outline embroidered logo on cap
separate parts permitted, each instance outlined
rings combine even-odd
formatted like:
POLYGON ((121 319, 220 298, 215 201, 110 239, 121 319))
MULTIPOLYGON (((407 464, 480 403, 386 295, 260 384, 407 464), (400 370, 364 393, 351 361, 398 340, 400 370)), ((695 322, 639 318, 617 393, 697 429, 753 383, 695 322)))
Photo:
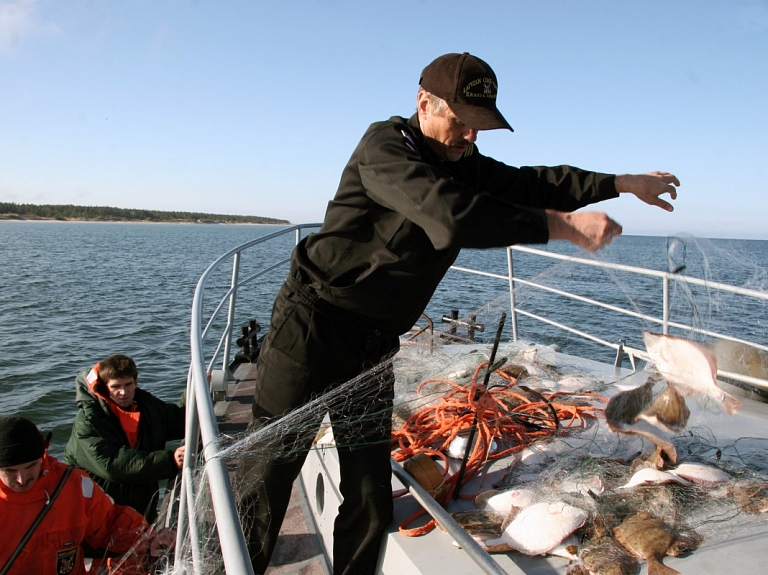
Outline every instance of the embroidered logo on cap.
POLYGON ((462 92, 465 98, 489 98, 496 99, 498 87, 496 82, 492 78, 486 77, 478 78, 472 81, 463 88, 462 92))

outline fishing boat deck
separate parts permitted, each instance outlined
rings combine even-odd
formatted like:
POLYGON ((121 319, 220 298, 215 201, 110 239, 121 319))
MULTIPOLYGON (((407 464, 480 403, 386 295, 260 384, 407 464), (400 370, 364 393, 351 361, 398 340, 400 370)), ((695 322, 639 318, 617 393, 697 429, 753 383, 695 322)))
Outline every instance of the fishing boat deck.
MULTIPOLYGON (((309 455, 302 471, 294 486, 292 498, 267 575, 326 575, 330 572, 329 561, 332 542, 333 523, 341 497, 338 491, 339 473, 338 459, 334 447, 320 443, 309 455)), ((399 533, 398 527, 422 507, 410 493, 395 499, 395 518, 383 543, 378 573, 397 575, 419 575, 427 573, 475 574, 484 572, 470 555, 457 548, 451 536, 437 529, 417 537, 408 537, 399 533)), ((753 572, 768 559, 768 550, 760 543, 768 534, 768 521, 748 532, 734 533, 728 540, 705 545, 686 556, 665 558, 666 565, 686 573, 721 573, 727 560, 728 569, 738 572, 753 572)), ((217 417, 221 432, 228 435, 237 435, 244 432, 250 419, 250 409, 254 387, 253 377, 254 365, 243 363, 236 367, 228 387, 228 401, 217 404, 217 417)), ((723 437, 764 437, 768 424, 768 412, 762 403, 746 402, 734 417, 710 413, 699 414, 723 437)), ((491 555, 502 572, 512 574, 547 575, 567 573, 568 560, 560 557, 546 556, 530 557, 517 553, 503 553, 491 555)), ((463 493, 476 493, 490 488, 500 480, 509 468, 509 461, 500 460, 466 484, 463 493)), ((632 372, 626 368, 617 372, 614 366, 568 356, 602 377, 604 381, 629 378, 632 372)), ((459 511, 472 507, 472 501, 459 499, 448 505, 448 511, 459 511)), ((397 491, 405 487, 393 476, 393 488, 397 491)))
MULTIPOLYGON (((330 573, 319 537, 312 522, 308 520, 307 498, 303 494, 301 480, 297 479, 294 485, 291 499, 269 567, 265 575, 326 575, 330 573)), ((237 436, 244 433, 251 418, 251 408, 253 397, 255 364, 241 363, 234 368, 233 378, 228 385, 226 401, 216 404, 215 411, 220 432, 225 435, 237 436)))
MULTIPOLYGON (((768 470, 764 466, 768 420, 765 401, 768 390, 768 345, 754 327, 765 314, 768 297, 764 292, 681 274, 680 269, 666 272, 610 262, 598 261, 522 246, 505 249, 506 272, 497 273, 489 261, 480 270, 453 265, 452 270, 478 280, 504 282, 509 292, 509 311, 513 342, 519 342, 518 319, 550 327, 568 339, 576 338, 613 350, 616 358, 648 360, 637 336, 643 330, 680 335, 697 334, 694 339, 722 340, 725 348, 718 350, 718 380, 728 392, 746 399, 736 416, 730 417, 716 409, 692 415, 685 432, 713 449, 706 454, 723 467, 717 443, 724 441, 731 457, 739 457, 747 444, 755 464, 749 463, 760 480, 768 482, 768 470), (517 258, 545 258, 544 270, 555 270, 561 261, 590 270, 588 282, 578 273, 565 286, 515 274, 513 260, 517 258), (640 287, 643 297, 615 297, 614 290, 604 290, 601 269, 628 277, 640 287), (556 310, 585 305, 588 322, 578 325, 564 323, 556 310), (711 301, 718 301, 718 314, 726 323, 699 323, 698 309, 709 310, 711 301), (534 305, 531 292, 547 297, 546 305, 534 305), (549 306, 550 294, 561 298, 553 309, 549 306), (541 311, 554 309, 552 318, 541 311), (705 300, 699 304, 699 290, 705 300)), ((202 274, 193 299, 191 319, 191 359, 188 387, 198 402, 187 421, 188 439, 195 435, 203 441, 206 472, 203 477, 209 489, 223 561, 230 573, 251 573, 225 460, 219 456, 218 432, 235 436, 246 431, 254 386, 252 365, 246 362, 230 368, 233 378, 221 387, 222 378, 206 381, 205 370, 213 365, 230 366, 237 322, 236 296, 246 285, 269 290, 273 271, 284 270, 292 248, 306 232, 321 227, 315 223, 289 227, 244 243, 219 256, 202 274), (295 242, 283 242, 288 249, 283 260, 265 259, 256 247, 268 242, 282 242, 293 234, 295 242), (231 264, 233 280, 228 284, 210 279, 231 264), (223 331, 208 341, 209 329, 223 320, 223 331), (254 261, 241 270, 241 257, 247 252, 254 261), (204 301, 217 303, 211 316, 204 310, 204 301)), ((383 545, 378 573, 517 573, 565 574, 567 560, 555 557, 526 557, 518 553, 494 554, 492 560, 478 545, 434 500, 419 493, 420 485, 393 461, 394 489, 407 482, 410 492, 395 499, 395 517, 383 545), (428 507, 452 535, 436 530, 418 537, 405 537, 397 527, 419 507, 428 507), (451 544, 453 538, 462 541, 463 551, 451 544)), ((332 441, 312 449, 294 487, 293 499, 269 571, 270 575, 294 573, 328 573, 334 516, 340 500, 338 462, 332 441)), ((666 557, 667 565, 684 567, 685 572, 713 573, 730 571, 761 572, 768 558, 768 549, 755 540, 768 535, 767 515, 749 517, 751 531, 730 529, 730 514, 697 521, 712 537, 686 558, 666 557)), ((195 486, 182 484, 176 561, 184 561, 183 550, 191 547, 192 563, 203 561, 206 536, 184 525, 195 522, 195 486)), ((249 319, 239 346, 249 355, 256 340, 255 320, 249 319)), ((618 389, 616 375, 602 379, 614 394, 618 389)), ((193 471, 200 458, 188 457, 184 471, 193 471)), ((457 326, 482 325, 470 314, 468 322, 456 321, 457 326)), ((491 469, 480 472, 486 483, 462 491, 486 487, 491 469)), ((568 457, 563 457, 558 470, 570 473, 568 457)), ((478 308, 467 306, 494 315, 494 306, 478 308)), ((448 505, 450 511, 463 502, 459 500, 448 505)), ((613 372, 613 365, 603 364, 601 368, 613 372)), ((449 336, 455 324, 451 312, 449 336)), ((275 289, 285 278, 282 272, 275 289)), ((715 504, 706 511, 721 509, 715 504)))

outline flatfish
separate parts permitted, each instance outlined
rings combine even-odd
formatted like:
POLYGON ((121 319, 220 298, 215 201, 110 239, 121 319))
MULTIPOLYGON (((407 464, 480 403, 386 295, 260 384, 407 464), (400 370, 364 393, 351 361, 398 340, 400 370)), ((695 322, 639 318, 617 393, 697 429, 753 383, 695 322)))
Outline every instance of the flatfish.
POLYGON ((582 526, 588 517, 588 513, 580 508, 569 505, 563 501, 539 502, 521 510, 507 527, 498 539, 489 539, 485 541, 486 550, 490 552, 500 552, 517 551, 530 556, 546 554, 557 546, 567 537, 582 526))
POLYGON ((683 396, 671 385, 665 384, 663 390, 654 396, 649 406, 641 411, 636 418, 645 420, 652 424, 662 426, 671 431, 677 432, 681 431, 686 427, 690 413, 683 396))
POLYGON ((677 453, 671 441, 665 434, 665 430, 678 431, 685 427, 690 413, 682 396, 669 386, 656 396, 653 395, 654 380, 648 379, 645 384, 616 394, 610 400, 604 412, 609 429, 615 432, 638 435, 647 439, 663 451, 666 459, 673 463, 677 461, 677 453))
MULTIPOLYGON (((605 536, 587 542, 579 548, 578 555, 583 568, 581 572, 590 575, 634 575, 638 572, 639 566, 638 560, 611 536, 605 536)), ((577 575, 578 571, 568 571, 573 575, 577 575)))
POLYGON ((617 426, 633 424, 637 419, 638 414, 650 406, 652 399, 652 395, 653 381, 649 379, 644 385, 615 394, 609 401, 604 413, 607 421, 612 428, 617 426))
POLYGON ((633 474, 627 483, 616 488, 617 489, 628 489, 643 485, 657 485, 667 483, 677 483, 688 486, 692 483, 684 478, 671 472, 664 471, 651 467, 646 467, 640 469, 633 474))
POLYGON ((695 463, 681 463, 676 468, 668 470, 672 473, 695 483, 707 486, 712 486, 729 481, 732 478, 730 474, 716 467, 695 463))
POLYGON ((745 512, 751 514, 764 513, 768 512, 768 482, 757 480, 748 479, 738 481, 729 486, 731 494, 745 512))
POLYGON ((603 479, 597 474, 591 475, 571 474, 563 480, 557 482, 553 485, 556 489, 564 493, 568 493, 586 495, 592 494, 599 495, 605 491, 605 485, 603 479))
POLYGON ((703 539, 693 531, 679 532, 672 526, 658 519, 649 513, 641 511, 623 521, 615 530, 614 535, 617 541, 635 556, 647 562, 649 575, 671 575, 680 573, 662 563, 663 558, 668 555, 675 556, 692 550, 698 547, 703 539))
MULTIPOLYGON (((505 517, 491 511, 485 510, 474 509, 450 513, 451 517, 470 535, 478 541, 500 537, 502 530, 502 525, 505 517)), ((437 526, 441 531, 445 531, 438 521, 437 526)))
POLYGON ((496 490, 491 490, 485 491, 477 495, 475 499, 475 505, 479 509, 495 513, 505 518, 515 513, 521 509, 529 506, 536 502, 538 498, 533 490, 521 488, 515 488, 502 491, 496 490))
MULTIPOLYGON (((478 541, 483 541, 489 539, 498 539, 507 525, 511 522, 521 509, 533 504, 538 498, 532 490, 524 489, 510 489, 502 491, 493 489, 485 491, 477 495, 474 500, 476 509, 454 512, 449 515, 469 534, 478 541)), ((438 528, 442 531, 446 531, 438 522, 438 528)))
POLYGON ((660 453, 657 458, 664 459, 659 463, 655 465, 658 467, 663 466, 663 460, 668 461, 674 465, 677 461, 677 451, 670 439, 663 430, 651 424, 644 420, 639 420, 631 424, 619 423, 609 424, 609 428, 613 431, 621 433, 638 435, 652 442, 663 454, 663 458, 660 453))
POLYGON ((567 375, 557 380, 557 389, 575 392, 587 390, 594 390, 600 385, 600 381, 592 376, 582 375, 567 375))
POLYGON ((717 360, 715 355, 709 348, 686 339, 667 335, 643 332, 643 337, 650 359, 665 379, 684 395, 702 395, 710 397, 719 402, 727 413, 733 415, 741 404, 741 401, 719 388, 716 383, 717 371, 717 360))
POLYGON ((633 389, 620 392, 611 398, 605 410, 606 419, 611 426, 631 425, 641 419, 670 431, 678 432, 684 429, 687 424, 690 413, 683 396, 672 386, 664 382, 662 390, 655 394, 653 392, 654 380, 648 379, 645 384, 633 389))
POLYGON ((511 377, 515 379, 523 379, 528 378, 529 374, 525 366, 517 364, 509 364, 502 366, 499 370, 511 377))
POLYGON ((607 492, 600 496, 595 498, 597 509, 592 515, 591 536, 587 538, 592 539, 611 534, 612 530, 627 518, 641 511, 645 511, 657 517, 664 517, 667 521, 677 524, 682 516, 682 502, 672 484, 667 483, 658 485, 646 484, 639 489, 627 489, 607 492))

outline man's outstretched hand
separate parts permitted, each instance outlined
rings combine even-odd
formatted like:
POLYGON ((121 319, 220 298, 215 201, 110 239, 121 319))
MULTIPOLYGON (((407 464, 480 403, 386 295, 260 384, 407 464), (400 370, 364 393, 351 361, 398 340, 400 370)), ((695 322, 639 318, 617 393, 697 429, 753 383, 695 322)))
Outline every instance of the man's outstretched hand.
POLYGON ((609 245, 613 238, 623 232, 622 227, 603 212, 583 212, 571 213, 552 210, 546 210, 550 240, 562 239, 567 240, 592 253, 609 245))
POLYGON ((647 204, 657 206, 671 213, 675 208, 670 203, 659 196, 668 193, 673 201, 678 196, 676 187, 680 185, 678 178, 673 174, 667 172, 655 171, 645 174, 639 174, 633 175, 629 174, 617 175, 615 181, 616 190, 620 193, 631 193, 647 204))

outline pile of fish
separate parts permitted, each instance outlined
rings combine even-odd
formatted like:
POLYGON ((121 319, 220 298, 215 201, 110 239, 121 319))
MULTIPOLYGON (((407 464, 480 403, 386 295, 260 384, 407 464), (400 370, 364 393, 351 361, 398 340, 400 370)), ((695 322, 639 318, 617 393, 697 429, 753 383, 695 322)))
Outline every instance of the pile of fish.
MULTIPOLYGON (((635 574, 641 561, 647 562, 649 575, 662 575, 676 572, 663 565, 662 560, 666 555, 675 556, 695 550, 705 540, 702 535, 682 523, 681 501, 706 498, 705 489, 716 485, 725 486, 721 493, 728 494, 732 488, 731 475, 715 467, 701 464, 685 463, 667 472, 646 467, 638 470, 624 483, 609 490, 597 476, 590 482, 552 485, 485 491, 475 498, 476 510, 452 513, 453 518, 489 552, 518 552, 529 556, 544 555, 561 556, 569 561, 568 572, 572 575, 635 574)), ((762 489, 763 502, 768 509, 768 483, 762 489)))
POLYGON ((655 449, 644 456, 620 457, 595 456, 586 452, 568 463, 561 462, 555 472, 526 473, 519 467, 533 463, 537 456, 546 460, 546 447, 534 446, 516 458, 519 465, 494 489, 484 491, 475 498, 475 509, 451 514, 489 552, 518 552, 529 556, 552 555, 567 558, 569 575, 627 575, 637 573, 641 563, 646 563, 649 575, 668 575, 679 572, 663 564, 664 557, 690 553, 703 544, 705 536, 685 523, 713 502, 726 502, 746 514, 768 513, 768 481, 734 476, 709 461, 678 461, 678 453, 670 435, 685 430, 691 412, 684 399, 690 396, 707 397, 717 402, 727 414, 734 414, 742 403, 719 388, 716 383, 717 363, 710 349, 685 339, 645 332, 643 336, 649 356, 655 367, 645 384, 613 395, 604 411, 607 428, 625 443, 649 440, 655 449))

